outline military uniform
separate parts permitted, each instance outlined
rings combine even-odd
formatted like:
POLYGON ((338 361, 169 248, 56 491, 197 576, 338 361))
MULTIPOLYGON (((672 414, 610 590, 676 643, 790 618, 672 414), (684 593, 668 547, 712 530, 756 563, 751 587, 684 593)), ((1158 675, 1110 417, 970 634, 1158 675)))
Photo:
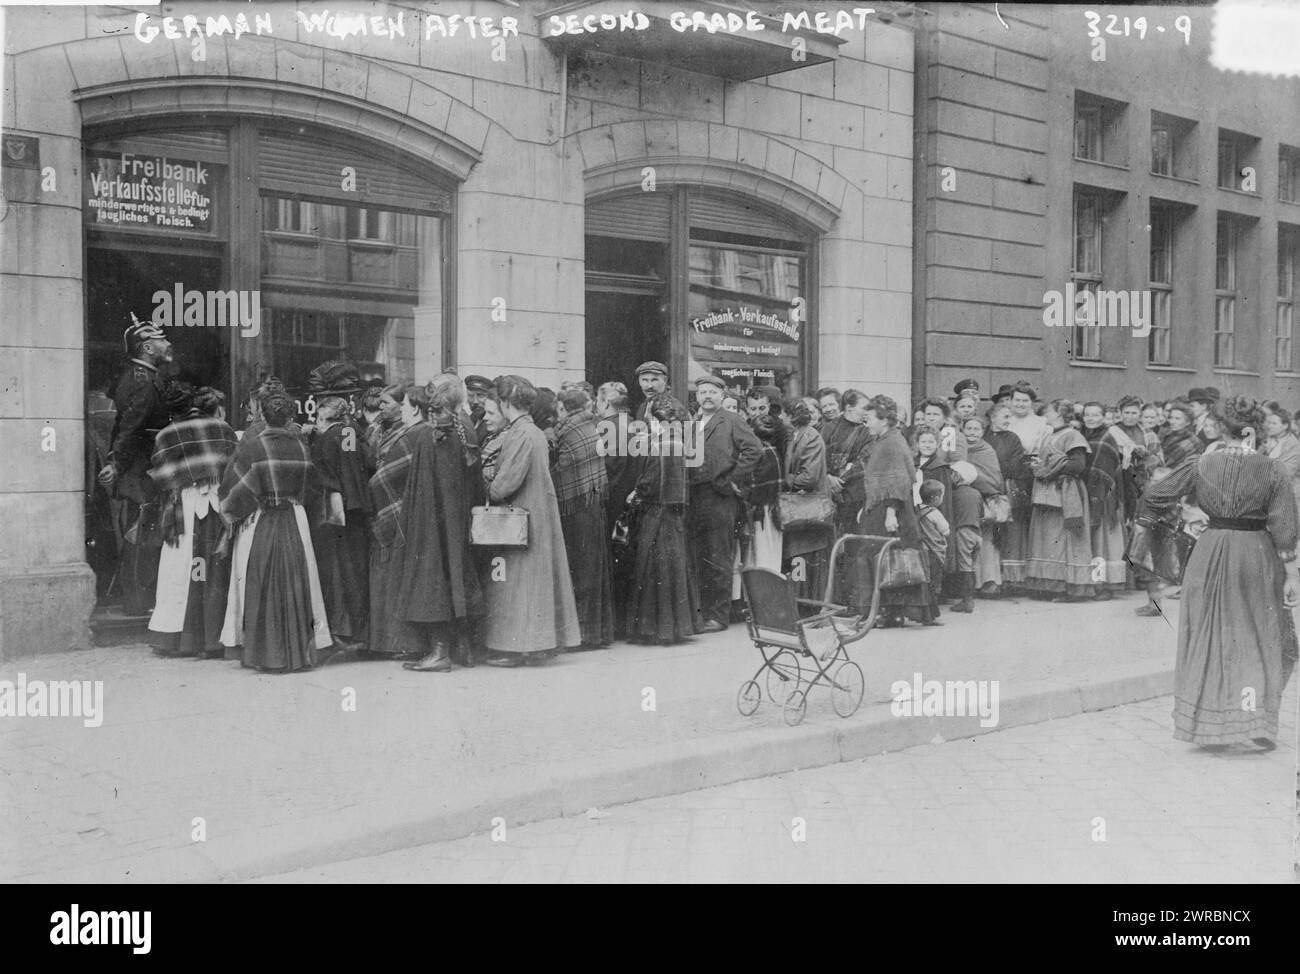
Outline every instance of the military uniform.
POLYGON ((122 529, 126 539, 123 545, 119 571, 124 599, 124 610, 129 614, 145 614, 152 608, 155 595, 161 538, 159 530, 159 507, 157 490, 148 474, 156 435, 170 420, 164 397, 164 382, 156 367, 138 359, 130 359, 118 381, 114 397, 117 412, 109 460, 115 469, 114 495, 121 501, 122 529))

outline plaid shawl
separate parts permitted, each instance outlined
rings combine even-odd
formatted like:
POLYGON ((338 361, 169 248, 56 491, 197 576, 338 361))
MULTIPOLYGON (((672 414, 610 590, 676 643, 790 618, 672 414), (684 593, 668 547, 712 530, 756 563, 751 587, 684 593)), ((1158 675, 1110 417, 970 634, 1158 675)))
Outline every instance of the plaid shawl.
POLYGON ((1116 520, 1123 517, 1125 480, 1123 476, 1124 458, 1122 450, 1111 430, 1103 425, 1094 429, 1084 428, 1082 433, 1090 448, 1085 472, 1090 514, 1094 522, 1102 518, 1107 526, 1113 526, 1116 520))
POLYGON ((604 499, 608 482, 605 460, 596 450, 600 438, 596 424, 588 414, 568 416, 554 428, 556 444, 552 474, 561 516, 568 516, 604 499))
POLYGON ((219 484, 229 462, 239 443, 233 429, 223 421, 194 413, 171 423, 160 431, 156 438, 149 476, 154 480, 162 497, 162 531, 165 542, 174 543, 185 530, 181 492, 186 487, 203 484, 219 484))
POLYGON ((420 438, 414 431, 423 426, 427 427, 428 423, 417 423, 407 427, 402 427, 398 436, 389 438, 387 449, 382 456, 378 470, 370 479, 369 486, 375 514, 371 522, 373 534, 381 545, 389 546, 404 539, 402 533, 403 498, 405 497, 420 438))
POLYGON ((882 502, 892 500, 911 504, 916 469, 911 452, 901 433, 895 428, 890 428, 868 443, 858 461, 862 465, 864 494, 863 507, 864 515, 882 502))
POLYGON ((294 501, 304 503, 309 493, 316 488, 316 478, 307 447, 301 438, 286 428, 268 427, 255 437, 247 435, 241 440, 222 482, 219 494, 222 513, 228 522, 237 522, 251 515, 268 501, 294 501))
POLYGON ((1190 427, 1180 430, 1169 430, 1161 437, 1161 449, 1165 467, 1176 468, 1189 458, 1203 452, 1204 444, 1190 427))

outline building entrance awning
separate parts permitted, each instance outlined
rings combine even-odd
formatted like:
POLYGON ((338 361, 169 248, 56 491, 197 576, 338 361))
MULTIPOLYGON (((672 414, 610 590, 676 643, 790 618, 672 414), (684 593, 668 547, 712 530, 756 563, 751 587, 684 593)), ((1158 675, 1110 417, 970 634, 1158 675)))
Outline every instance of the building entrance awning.
POLYGON ((848 21, 834 13, 822 14, 819 22, 815 12, 797 11, 775 14, 746 5, 712 2, 673 3, 608 0, 578 0, 550 6, 538 15, 538 29, 544 43, 559 51, 597 52, 665 64, 734 81, 748 80, 835 60, 838 49, 859 26, 862 15, 845 10, 844 16, 852 19, 853 29, 847 29, 848 21), (796 58, 794 39, 804 41, 796 58))

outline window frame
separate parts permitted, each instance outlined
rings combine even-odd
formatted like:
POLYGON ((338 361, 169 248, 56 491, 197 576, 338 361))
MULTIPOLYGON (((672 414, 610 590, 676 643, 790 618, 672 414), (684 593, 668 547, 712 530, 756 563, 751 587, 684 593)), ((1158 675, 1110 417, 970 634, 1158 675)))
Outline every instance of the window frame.
MULTIPOLYGON (((1096 293, 1103 283, 1103 240, 1104 234, 1102 213, 1106 201, 1103 195, 1075 186, 1072 204, 1072 245, 1070 278, 1076 293, 1086 290, 1096 293), (1086 203, 1093 207, 1092 238, 1087 245, 1087 252, 1092 252, 1092 269, 1080 269, 1080 206, 1086 203)), ((1080 326, 1077 322, 1078 306, 1069 310, 1074 317, 1071 326, 1071 357, 1077 361, 1101 361, 1100 328, 1095 320, 1096 304, 1094 298, 1094 323, 1080 326)))

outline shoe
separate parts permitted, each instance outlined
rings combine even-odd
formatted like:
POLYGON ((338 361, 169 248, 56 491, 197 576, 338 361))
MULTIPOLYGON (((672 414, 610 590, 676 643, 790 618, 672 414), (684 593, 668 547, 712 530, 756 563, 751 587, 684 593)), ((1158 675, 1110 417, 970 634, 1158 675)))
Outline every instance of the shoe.
POLYGON ((1275 750, 1277 746, 1275 742, 1268 738, 1264 737, 1252 738, 1252 742, 1261 748, 1265 751, 1271 751, 1275 750))
POLYGON ((703 624, 700 631, 703 633, 712 633, 725 631, 727 626, 719 621, 714 619, 710 619, 703 624))
POLYGON ((958 582, 961 593, 960 600, 952 607, 951 611, 956 613, 973 614, 974 572, 962 572, 958 582))
POLYGON ((334 637, 334 645, 342 652, 352 652, 360 655, 361 651, 366 648, 366 643, 339 637, 334 637))
POLYGON ((1148 604, 1139 607, 1134 610, 1136 615, 1147 617, 1158 617, 1163 615, 1162 611, 1156 606, 1152 604, 1148 604))
POLYGON ((1113 594, 1111 590, 1107 589, 1100 589, 1093 597, 1093 601, 1109 601, 1113 599, 1113 594))
POLYGON ((943 626, 944 622, 942 620, 935 618, 937 619, 930 620, 923 623, 923 625, 928 626, 943 626))
POLYGON ((449 672, 452 668, 452 663, 449 657, 446 644, 439 640, 431 652, 417 661, 403 662, 403 669, 420 672, 449 672))
POLYGON ((486 665, 504 668, 514 668, 523 665, 524 661, 523 657, 517 654, 501 654, 494 656, 490 656, 486 661, 486 665))

